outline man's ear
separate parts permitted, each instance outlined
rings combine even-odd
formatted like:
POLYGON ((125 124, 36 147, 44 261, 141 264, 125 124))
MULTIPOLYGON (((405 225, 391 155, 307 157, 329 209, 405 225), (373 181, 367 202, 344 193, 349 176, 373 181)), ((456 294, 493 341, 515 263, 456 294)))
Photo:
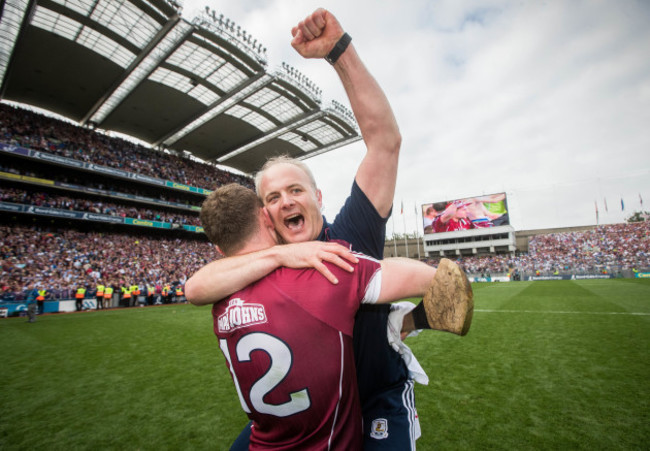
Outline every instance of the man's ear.
POLYGON ((269 213, 266 208, 261 208, 262 226, 266 228, 266 230, 270 235, 276 244, 279 244, 280 238, 276 231, 269 213))
POLYGON ((315 194, 316 192, 316 198, 318 202, 319 208, 322 209, 322 193, 320 189, 316 189, 315 194))
POLYGON ((220 255, 225 257, 225 255, 222 251, 219 246, 215 245, 214 246, 216 250, 220 255))
POLYGON ((274 228, 273 222, 268 211, 266 207, 262 207, 261 210, 263 215, 264 221, 264 226, 267 227, 274 228))

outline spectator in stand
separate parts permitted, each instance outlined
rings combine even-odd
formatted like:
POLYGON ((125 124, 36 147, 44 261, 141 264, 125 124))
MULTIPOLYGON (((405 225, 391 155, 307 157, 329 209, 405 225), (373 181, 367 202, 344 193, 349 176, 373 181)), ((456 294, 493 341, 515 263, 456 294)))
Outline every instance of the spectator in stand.
POLYGON ((252 180, 248 177, 224 171, 211 164, 197 162, 187 158, 155 150, 121 139, 107 136, 95 131, 73 125, 69 123, 5 104, 0 103, 0 140, 8 144, 43 151, 70 158, 172 181, 183 184, 197 186, 210 190, 227 183, 234 182, 253 188, 252 180))

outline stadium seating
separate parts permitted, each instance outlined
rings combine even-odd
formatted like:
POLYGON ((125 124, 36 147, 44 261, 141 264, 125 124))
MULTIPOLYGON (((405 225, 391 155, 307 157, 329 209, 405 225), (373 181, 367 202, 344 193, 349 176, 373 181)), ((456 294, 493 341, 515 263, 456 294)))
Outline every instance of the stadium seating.
POLYGON ((178 283, 182 285, 189 276, 206 263, 217 257, 214 248, 206 240, 157 237, 140 234, 92 232, 54 227, 0 225, 0 239, 2 255, 1 300, 23 300, 27 286, 32 282, 48 291, 51 299, 72 299, 75 289, 82 284, 92 292, 98 279, 117 288, 135 283, 144 287, 147 283, 161 285, 178 283))
POLYGON ((185 215, 153 208, 142 208, 86 198, 78 198, 35 190, 28 190, 4 187, 0 186, 0 202, 9 202, 26 205, 46 207, 73 211, 88 212, 113 216, 125 217, 178 224, 186 224, 200 226, 200 220, 197 215, 185 215))
MULTIPOLYGON (((550 275, 558 273, 567 274, 594 274, 606 272, 610 274, 616 274, 623 271, 630 271, 650 268, 650 222, 602 225, 590 231, 543 234, 531 237, 528 253, 514 256, 500 255, 462 257, 457 260, 469 274, 477 275, 486 274, 508 274, 516 270, 522 274, 533 274, 550 275)), ((435 259, 431 261, 432 265, 436 263, 435 259)))
POLYGON ((48 152, 56 155, 124 170, 210 190, 225 183, 234 182, 253 187, 251 178, 218 169, 214 166, 171 154, 150 149, 123 139, 108 136, 98 132, 6 104, 0 102, 0 142, 48 152))

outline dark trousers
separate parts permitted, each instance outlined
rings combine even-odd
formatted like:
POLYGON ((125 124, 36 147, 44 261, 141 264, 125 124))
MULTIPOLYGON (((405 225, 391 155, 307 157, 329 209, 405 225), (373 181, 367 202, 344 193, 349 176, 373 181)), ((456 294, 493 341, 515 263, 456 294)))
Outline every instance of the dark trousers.
POLYGON ((28 322, 32 323, 36 321, 37 308, 38 308, 36 303, 33 302, 28 304, 27 310, 28 318, 28 322))

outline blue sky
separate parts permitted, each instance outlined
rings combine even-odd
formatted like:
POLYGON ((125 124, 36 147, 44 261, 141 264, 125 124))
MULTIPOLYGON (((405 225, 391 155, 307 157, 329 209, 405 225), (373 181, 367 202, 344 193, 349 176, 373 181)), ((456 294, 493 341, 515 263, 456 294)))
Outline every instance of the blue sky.
MULTIPOLYGON (((496 0, 403 1, 314 1, 309 0, 221 1, 185 0, 183 16, 190 21, 206 4, 236 22, 266 46, 271 70, 287 61, 323 88, 323 99, 348 103, 335 73, 324 61, 304 60, 290 47, 290 28, 320 5, 332 11, 353 38, 353 43, 391 102, 403 136, 403 141, 395 199, 395 232, 413 232, 419 224, 414 207, 423 203, 506 191, 513 225, 518 230, 596 224, 595 203, 599 208, 600 223, 618 223, 640 207, 640 194, 646 211, 650 206, 650 2, 633 0, 611 1, 559 1, 531 2, 496 0), (398 212, 404 201, 404 217, 398 212)), ((342 204, 365 150, 361 142, 307 160, 324 195, 325 214, 331 221, 342 204)), ((393 221, 389 221, 388 232, 392 233, 393 221)))

